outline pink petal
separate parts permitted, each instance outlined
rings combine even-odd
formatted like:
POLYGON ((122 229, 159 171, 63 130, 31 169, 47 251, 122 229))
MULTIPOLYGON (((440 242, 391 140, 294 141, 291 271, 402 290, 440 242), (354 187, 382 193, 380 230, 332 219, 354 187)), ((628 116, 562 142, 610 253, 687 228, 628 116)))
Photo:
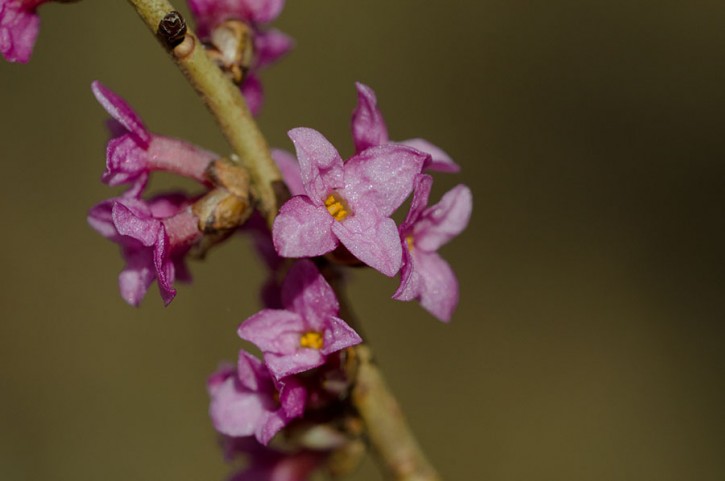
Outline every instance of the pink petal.
POLYGON ((357 208, 356 204, 364 200, 377 206, 382 216, 390 216, 402 203, 412 191, 414 178, 421 170, 424 162, 428 156, 414 149, 405 146, 389 144, 376 147, 372 147, 354 156, 345 164, 344 171, 345 188, 341 193, 350 203, 354 212, 357 208))
POLYGON ((263 445, 267 446, 272 439, 288 422, 286 417, 281 411, 275 411, 271 412, 267 412, 258 420, 258 424, 254 434, 257 440, 263 445))
POLYGON ((157 277, 157 283, 159 287, 160 293, 165 305, 168 306, 176 294, 173 284, 175 277, 174 263, 170 261, 168 250, 168 236, 163 228, 159 230, 157 241, 154 246, 154 261, 157 277))
POLYGON ((413 256, 417 258, 415 263, 420 279, 420 302, 423 307, 443 322, 449 322, 459 299, 459 291, 457 279, 449 265, 436 253, 419 252, 417 255, 414 251, 413 256))
POLYGON ((112 210, 115 199, 109 199, 98 204, 90 209, 87 218, 89 225, 101 235, 106 238, 116 241, 119 236, 117 229, 113 223, 112 210))
POLYGON ((269 65, 277 61, 294 47, 294 40, 289 36, 276 29, 271 29, 266 31, 258 32, 254 39, 254 43, 257 57, 256 60, 256 68, 261 68, 269 65))
POLYGON ((416 247, 429 252, 435 251, 441 246, 460 233, 468 224, 472 210, 472 195, 470 189, 464 185, 460 184, 449 191, 442 197, 439 203, 430 207, 423 212, 420 219, 414 228, 415 243, 416 247))
POLYGON ((354 345, 360 344, 362 339, 344 320, 334 316, 329 317, 324 330, 324 344, 321 352, 326 355, 330 354, 354 345))
POLYGON ((285 4, 285 0, 237 0, 241 5, 245 12, 245 19, 253 22, 262 24, 271 22, 279 16, 285 4))
POLYGON ((399 271, 402 261, 402 251, 398 231, 394 221, 387 217, 382 217, 372 204, 358 204, 359 209, 351 216, 341 222, 334 222, 332 229, 334 233, 350 252, 360 260, 386 275, 392 277, 399 271))
POLYGON ((116 201, 113 206, 112 211, 112 216, 114 224, 119 234, 131 237, 139 241, 145 246, 152 246, 157 242, 159 230, 162 228, 161 224, 158 220, 151 218, 149 214, 140 210, 137 206, 127 202, 116 201))
POLYGON ((324 322, 328 317, 337 315, 339 311, 339 305, 333 290, 312 262, 304 259, 295 263, 290 269, 282 286, 282 301, 285 308, 302 316, 305 321, 306 329, 321 330, 324 322))
POLYGON ((307 196, 296 196, 285 203, 281 208, 273 225, 273 241, 278 254, 284 257, 312 257, 322 255, 333 250, 338 245, 338 241, 331 229, 332 225, 335 221, 324 206, 320 207, 313 204, 307 196))
POLYGON ((124 269, 119 275, 119 287, 122 298, 129 304, 136 307, 140 304, 154 279, 156 278, 156 274, 151 253, 146 249, 133 251, 125 251, 124 256, 126 263, 124 269))
MULTIPOLYGON (((274 378, 279 380, 291 375, 306 371, 320 366, 324 364, 326 359, 322 352, 316 349, 299 347, 293 355, 281 355, 270 352, 264 353, 264 359, 274 378)), ((299 334, 298 336, 298 346, 299 344, 299 334)))
POLYGON ((240 88, 242 94, 252 115, 255 116, 259 114, 264 100, 264 92, 262 84, 256 76, 252 74, 248 74, 244 80, 240 88))
POLYGON ((3 0, 0 3, 0 51, 7 61, 25 63, 29 61, 39 32, 40 20, 34 8, 25 6, 22 1, 18 2, 3 0))
POLYGON ((433 144, 423 139, 417 138, 397 142, 399 143, 416 149, 431 155, 431 160, 425 164, 424 168, 436 171, 451 173, 459 172, 460 168, 446 152, 433 144))
POLYGON ((101 180, 108 185, 114 186, 132 182, 145 174, 148 170, 146 146, 143 146, 138 143, 136 136, 129 134, 125 134, 121 136, 110 140, 107 145, 107 154, 106 167, 101 180))
POLYGON ((272 149, 271 152, 272 157, 279 167, 285 182, 292 196, 305 194, 304 187, 302 182, 300 166, 295 157, 289 152, 279 149, 272 149))
POLYGON ((323 135, 313 129, 305 128, 294 128, 287 133, 295 146, 300 166, 303 183, 307 194, 315 205, 322 205, 330 192, 343 186, 343 161, 336 149, 323 135))
POLYGON ((100 81, 93 81, 91 87, 96 99, 111 116, 128 130, 137 140, 142 146, 147 147, 151 140, 150 134, 140 118, 126 102, 122 98, 106 87, 100 81))
POLYGON ((215 387, 211 400, 209 411, 212 423, 218 432, 231 436, 248 436, 254 434, 261 418, 266 415, 269 401, 265 396, 243 389, 233 377, 230 377, 215 387))
POLYGON ((356 82, 356 87, 358 94, 358 102, 352 116, 352 134, 356 152, 360 152, 370 147, 376 146, 388 143, 388 132, 382 114, 377 106, 377 100, 374 91, 369 87, 359 82, 356 82))
POLYGON ((274 389, 270 374, 267 368, 258 358, 241 349, 239 355, 236 374, 239 381, 242 386, 251 391, 259 391, 270 392, 274 389))
POLYGON ((427 206, 432 185, 433 180, 431 176, 424 174, 418 174, 414 180, 413 199, 412 199, 410 208, 404 222, 401 224, 400 229, 401 235, 407 235, 413 226, 418 220, 420 216, 427 206))
POLYGON ((245 320, 238 329, 238 335, 243 339, 253 343, 264 353, 271 352, 286 355, 295 353, 299 348, 300 336, 306 329, 303 319, 299 314, 285 310, 265 309, 245 320))
POLYGON ((282 411, 290 419, 302 416, 305 407, 307 396, 307 390, 293 378, 287 378, 279 383, 278 392, 279 390, 279 399, 282 411))
POLYGON ((391 298, 401 301, 409 301, 415 299, 420 295, 421 285, 420 275, 414 263, 415 261, 407 247, 407 243, 402 245, 403 255, 403 264, 401 270, 401 281, 399 287, 391 298))

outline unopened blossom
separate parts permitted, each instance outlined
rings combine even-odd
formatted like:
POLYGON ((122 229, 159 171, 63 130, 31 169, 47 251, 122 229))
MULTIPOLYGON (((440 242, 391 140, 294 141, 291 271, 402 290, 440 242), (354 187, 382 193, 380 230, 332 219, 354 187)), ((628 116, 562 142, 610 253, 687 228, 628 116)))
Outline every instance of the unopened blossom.
POLYGON ((136 306, 140 304, 152 282, 157 280, 161 296, 167 306, 177 293, 173 286, 175 279, 190 281, 190 276, 184 261, 185 256, 192 244, 200 238, 201 234, 198 230, 198 220, 192 213, 190 208, 191 200, 181 194, 167 194, 145 201, 132 197, 119 197, 102 202, 91 209, 88 216, 88 223, 100 234, 119 245, 126 265, 119 276, 119 285, 122 298, 130 304, 136 306))
POLYGON ((265 28, 265 25, 275 20, 281 12, 285 4, 285 0, 188 0, 189 7, 196 20, 199 38, 216 49, 216 59, 224 69, 232 72, 233 80, 241 83, 240 88, 252 113, 256 115, 260 110, 263 100, 263 89, 257 75, 259 70, 275 62, 293 48, 293 39, 276 29, 265 28))
POLYGON ((341 243, 358 259, 388 276, 394 276, 400 268, 402 255, 396 225, 390 216, 411 193, 413 177, 419 173, 428 155, 410 147, 396 144, 386 144, 364 150, 344 163, 336 149, 317 131, 306 128, 297 128, 288 132, 297 152, 305 194, 293 197, 282 206, 273 226, 273 240, 278 253, 285 257, 311 257, 325 254, 333 250, 341 243))
POLYGON ((157 135, 150 132, 136 112, 118 95, 98 81, 93 81, 92 91, 99 102, 112 118, 111 127, 113 137, 107 144, 106 168, 102 176, 102 182, 112 186, 131 183, 134 192, 140 192, 145 187, 151 171, 166 171, 192 178, 203 183, 207 182, 205 175, 208 164, 219 156, 182 140, 157 135))
MULTIPOLYGON (((367 85, 357 82, 356 87, 358 95, 358 103, 352 115, 352 133, 356 151, 361 152, 366 149, 375 146, 386 144, 390 142, 387 127, 381 112, 378 107, 375 92, 367 85)), ((461 169, 451 158, 448 154, 438 147, 424 139, 417 138, 394 142, 409 146, 431 155, 424 168, 432 170, 446 172, 457 172, 461 169)))
POLYGON ((433 180, 430 176, 422 174, 416 177, 414 194, 409 213, 399 228, 404 255, 404 260, 401 272, 401 284, 393 296, 394 299, 404 301, 419 299, 422 306, 443 322, 449 321, 458 302, 459 294, 458 282, 448 263, 435 251, 461 232, 467 226, 472 210, 472 196, 469 188, 461 184, 448 191, 437 204, 426 208, 433 180))
POLYGON ((255 344, 262 352, 266 363, 273 376, 279 380, 291 375, 309 370, 323 365, 329 355, 340 350, 362 342, 360 336, 342 320, 338 317, 339 305, 331 286, 327 283, 312 262, 305 259, 294 264, 290 269, 282 285, 281 292, 282 309, 265 309, 245 320, 238 331, 240 337, 255 344))
POLYGON ((259 442, 266 445, 275 434, 292 420, 301 416, 305 409, 306 391, 304 387, 291 378, 278 382, 274 380, 266 366, 260 361, 245 351, 241 351, 236 369, 230 366, 224 366, 217 372, 211 376, 208 382, 208 389, 211 399, 209 411, 212 423, 217 431, 227 436, 238 437, 254 435, 259 442))

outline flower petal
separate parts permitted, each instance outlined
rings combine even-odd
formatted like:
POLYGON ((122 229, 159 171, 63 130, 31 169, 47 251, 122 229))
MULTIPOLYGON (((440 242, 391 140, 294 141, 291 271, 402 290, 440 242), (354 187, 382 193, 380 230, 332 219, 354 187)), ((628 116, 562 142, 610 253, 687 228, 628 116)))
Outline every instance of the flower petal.
POLYGON ((335 221, 325 207, 319 207, 313 204, 307 196, 296 196, 286 202, 281 208, 273 225, 273 242, 279 255, 285 257, 312 257, 322 255, 333 250, 338 245, 338 241, 330 228, 335 221))
POLYGON ((285 5, 285 0, 237 0, 237 1, 245 11, 245 19, 253 22, 262 24, 271 22, 278 17, 285 5))
POLYGON ((376 96, 373 90, 369 87, 359 82, 355 83, 358 95, 358 102, 352 116, 352 134, 356 152, 361 152, 367 148, 388 143, 388 132, 382 114, 378 108, 376 96))
POLYGON ((294 41, 291 37, 276 29, 272 29, 259 32, 255 35, 254 42, 255 50, 257 55, 256 64, 256 68, 261 68, 269 65, 275 62, 290 51, 294 45, 294 41))
POLYGON ((325 198, 329 195, 331 191, 343 187, 343 160, 333 145, 321 134, 313 129, 305 128, 296 128, 289 131, 288 134, 296 149, 301 171, 302 180, 307 194, 315 205, 322 205, 325 198))
POLYGON ((248 436, 254 434, 261 419, 267 412, 266 408, 269 401, 265 395, 244 389, 234 377, 230 377, 216 385, 212 393, 209 412, 213 424, 216 430, 223 434, 231 436, 248 436))
POLYGON ((414 258, 408 249, 406 244, 402 245, 403 255, 403 264, 401 270, 401 281, 399 287, 391 298, 401 301, 409 301, 415 299, 420 295, 421 285, 420 275, 416 266, 414 258))
POLYGON ((414 180, 413 197, 409 211, 404 221, 399 228, 401 236, 407 236, 427 206, 433 181, 431 176, 424 174, 418 174, 414 180))
POLYGON ((459 292, 458 283, 454 273, 446 261, 436 253, 421 252, 412 254, 416 257, 416 265, 420 278, 420 302, 423 307, 443 322, 448 322, 459 300, 459 292))
POLYGON ((337 315, 339 311, 339 305, 333 290, 312 262, 307 260, 302 260, 295 263, 290 269, 282 286, 282 303, 285 308, 301 315, 305 322, 305 329, 321 330, 324 322, 328 317, 337 315))
POLYGON ((280 355, 269 352, 264 354, 264 359, 270 371, 275 379, 279 380, 291 375, 306 371, 320 366, 324 364, 326 359, 322 352, 316 349, 310 348, 300 348, 292 355, 280 355))
POLYGON ((284 150, 278 149, 271 149, 271 155, 280 169, 284 180, 292 196, 301 195, 305 194, 304 187, 302 180, 300 166, 296 158, 290 153, 284 150))
POLYGON ((113 204, 112 213, 112 218, 115 226, 119 234, 130 237, 139 241, 145 246, 152 246, 157 242, 159 230, 163 228, 160 221, 152 218, 145 205, 141 202, 130 202, 130 200, 118 200, 113 204))
POLYGON ((138 306, 145 296, 156 275, 153 258, 149 249, 143 248, 139 249, 124 249, 124 257, 127 264, 119 275, 119 288, 122 298, 129 304, 133 306, 138 306))
POLYGON ((365 204, 364 202, 358 205, 359 210, 342 222, 334 222, 332 229, 334 233, 350 252, 360 260, 386 275, 392 277, 399 271, 402 261, 402 251, 398 231, 394 221, 390 218, 381 216, 373 204, 365 204))
POLYGON ((162 227, 159 231, 157 240, 154 245, 154 265, 156 270, 157 282, 161 296, 164 302, 165 306, 168 306, 177 293, 173 286, 175 275, 175 268, 174 263, 170 261, 167 247, 169 242, 166 232, 162 227))
POLYGON ((0 52, 7 61, 25 63, 29 61, 39 32, 40 20, 34 8, 29 8, 21 2, 11 2, 3 0, 0 4, 0 52))
POLYGON ((431 159, 425 164, 424 168, 435 171, 451 173, 459 172, 460 168, 446 152, 433 144, 423 139, 417 138, 397 142, 399 143, 416 149, 431 155, 431 159))
POLYGON ((111 116, 122 125, 133 135, 134 135, 141 146, 148 147, 151 140, 151 136, 140 118, 134 111, 122 98, 98 81, 93 81, 91 87, 96 99, 111 116))
POLYGON ((326 355, 330 354, 354 345, 360 344, 362 339, 346 322, 339 318, 334 316, 330 316, 327 321, 324 331, 324 344, 321 352, 326 355))
POLYGON ((243 339, 253 343, 264 353, 271 352, 286 355, 295 353, 299 347, 301 333, 305 331, 306 327, 302 318, 299 314, 287 310, 265 309, 245 320, 238 329, 238 335, 243 339))
POLYGON ((262 85, 258 78, 252 74, 248 74, 245 78, 240 88, 242 94, 252 115, 255 116, 259 114, 264 100, 264 90, 262 85))
POLYGON ((110 186, 114 186, 132 182, 145 174, 148 168, 148 156, 146 150, 147 146, 143 146, 139 144, 136 135, 125 134, 121 136, 110 140, 107 145, 106 164, 106 168, 102 176, 102 181, 110 186))
POLYGON ((414 178, 421 170, 424 162, 429 156, 414 149, 401 145, 388 144, 376 147, 372 147, 354 156, 345 164, 344 173, 345 188, 342 194, 354 210, 358 209, 356 204, 364 199, 375 204, 383 216, 390 216, 402 203, 412 191, 414 178))
POLYGON ((415 247, 430 252, 436 251, 441 246, 460 233, 468 224, 472 210, 472 195, 470 189, 464 185, 460 184, 445 194, 437 204, 430 207, 423 212, 414 229, 415 247))

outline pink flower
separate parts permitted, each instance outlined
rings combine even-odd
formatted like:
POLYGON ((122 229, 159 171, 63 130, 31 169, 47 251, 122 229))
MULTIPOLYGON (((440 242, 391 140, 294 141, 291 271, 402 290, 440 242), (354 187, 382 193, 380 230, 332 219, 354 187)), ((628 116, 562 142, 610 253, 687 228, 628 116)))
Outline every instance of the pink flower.
MULTIPOLYGON (((378 108, 375 93, 371 88, 357 81, 356 86, 358 93, 358 104, 353 112, 352 119, 352 133, 356 151, 361 152, 368 148, 389 143, 388 131, 381 112, 378 108)), ((432 170, 446 172, 457 172, 461 169, 450 157, 447 153, 438 147, 423 139, 417 138, 398 142, 397 143, 409 146, 432 155, 423 167, 432 170)))
POLYGON ((176 277, 183 281, 190 281, 190 276, 184 262, 184 258, 190 246, 200 238, 201 234, 198 230, 198 220, 191 212, 190 207, 191 201, 181 194, 170 194, 156 197, 147 202, 131 197, 121 197, 102 202, 91 209, 88 216, 88 223, 102 235, 120 246, 122 255, 126 262, 125 267, 119 276, 119 285, 122 298, 131 305, 138 306, 144 297, 151 283, 156 279, 165 305, 169 304, 176 294, 173 284, 176 277))
MULTIPOLYGON (((284 0, 188 0, 189 7, 197 21, 197 33, 202 40, 206 42, 218 40, 219 43, 226 44, 227 38, 223 36, 219 39, 215 39, 215 29, 228 20, 237 20, 243 22, 251 27, 253 44, 253 57, 249 66, 249 71, 245 72, 241 87, 242 92, 252 113, 256 115, 260 110, 263 100, 263 91, 261 83, 256 74, 258 70, 275 62, 293 48, 293 41, 290 37, 275 29, 264 29, 262 25, 272 22, 279 16, 285 4, 284 0)), ((230 44, 229 50, 222 45, 222 54, 225 62, 231 62, 236 52, 237 45, 230 44)))
POLYGON ((354 156, 344 164, 336 149, 317 130, 298 128, 288 132, 297 152, 305 194, 293 197, 282 206, 273 226, 273 240, 278 253, 285 257, 312 257, 326 254, 342 243, 355 257, 386 275, 393 276, 400 270, 402 255, 396 225, 390 216, 411 193, 413 177, 419 173, 428 155, 407 146, 390 144, 369 148, 354 156))
POLYGON ((123 99, 98 81, 93 81, 92 90, 97 99, 112 118, 111 129, 115 137, 108 142, 106 168, 102 178, 103 182, 112 186, 129 183, 133 184, 132 191, 137 194, 143 190, 148 180, 151 171, 168 171, 206 183, 205 171, 210 162, 219 156, 181 140, 156 135, 148 131, 140 118, 123 99))
POLYGON ((225 436, 222 441, 227 461, 231 461, 238 455, 245 455, 248 459, 246 467, 231 477, 229 481, 307 481, 315 469, 319 467, 326 457, 326 453, 306 450, 292 451, 283 451, 260 444, 250 437, 234 438, 225 436))
POLYGON ((226 436, 240 437, 254 435, 259 442, 266 445, 276 433, 291 421, 304 413, 306 390, 291 377, 281 382, 276 382, 265 365, 247 352, 241 350, 236 370, 228 366, 223 367, 208 380, 208 389, 211 399, 209 413, 215 429, 226 436))
POLYGON ((324 364, 328 355, 353 345, 359 344, 362 340, 357 333, 338 317, 339 305, 332 289, 311 261, 303 260, 294 264, 282 285, 281 298, 283 309, 265 309, 245 320, 238 331, 240 337, 255 344, 263 353, 266 364, 275 379, 280 380, 288 376, 315 368, 324 364))
POLYGON ((39 31, 40 19, 37 13, 37 7, 50 0, 0 0, 0 51, 7 61, 14 62, 27 63, 31 57, 33 48, 39 31))
POLYGON ((458 185, 445 194, 439 203, 426 208, 433 180, 430 176, 422 174, 416 177, 414 194, 409 213, 399 229, 404 255, 400 286, 392 298, 403 301, 419 299, 422 306, 443 322, 449 321, 458 301, 459 290, 456 278, 450 267, 436 252, 439 248, 461 232, 467 226, 472 210, 472 196, 469 188, 463 185, 458 185))

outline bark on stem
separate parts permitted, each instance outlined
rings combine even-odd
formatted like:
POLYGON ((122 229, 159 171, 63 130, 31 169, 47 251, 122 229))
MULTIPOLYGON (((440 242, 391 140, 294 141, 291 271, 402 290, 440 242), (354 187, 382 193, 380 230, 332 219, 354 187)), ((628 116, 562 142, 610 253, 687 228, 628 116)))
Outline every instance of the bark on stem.
MULTIPOLYGON (((187 29, 186 36, 182 43, 170 50, 177 65, 207 105, 233 149, 249 170, 253 189, 260 203, 259 207, 271 226, 278 209, 278 193, 283 184, 279 170, 270 155, 266 141, 256 124, 238 88, 227 79, 221 71, 208 57, 194 33, 187 29)), ((352 401, 365 424, 371 445, 381 460, 386 473, 395 481, 439 481, 439 476, 428 462, 408 426, 396 400, 385 384, 382 374, 374 363, 368 346, 362 345, 352 348, 357 356, 357 376, 352 395, 352 401)), ((157 36, 159 23, 169 13, 175 10, 167 0, 128 0, 153 33, 157 36)), ((163 41, 164 48, 170 48, 163 41)))
MULTIPOLYGON (((206 54, 199 40, 193 32, 187 28, 186 39, 170 51, 177 65, 203 100, 213 115, 232 148, 250 172, 253 192, 259 203, 259 208, 271 225, 278 209, 277 192, 283 184, 280 172, 270 155, 267 143, 256 124, 238 87, 228 80, 222 72, 206 54)), ((156 37, 160 21, 168 14, 176 9, 166 0, 128 0, 156 37)))

